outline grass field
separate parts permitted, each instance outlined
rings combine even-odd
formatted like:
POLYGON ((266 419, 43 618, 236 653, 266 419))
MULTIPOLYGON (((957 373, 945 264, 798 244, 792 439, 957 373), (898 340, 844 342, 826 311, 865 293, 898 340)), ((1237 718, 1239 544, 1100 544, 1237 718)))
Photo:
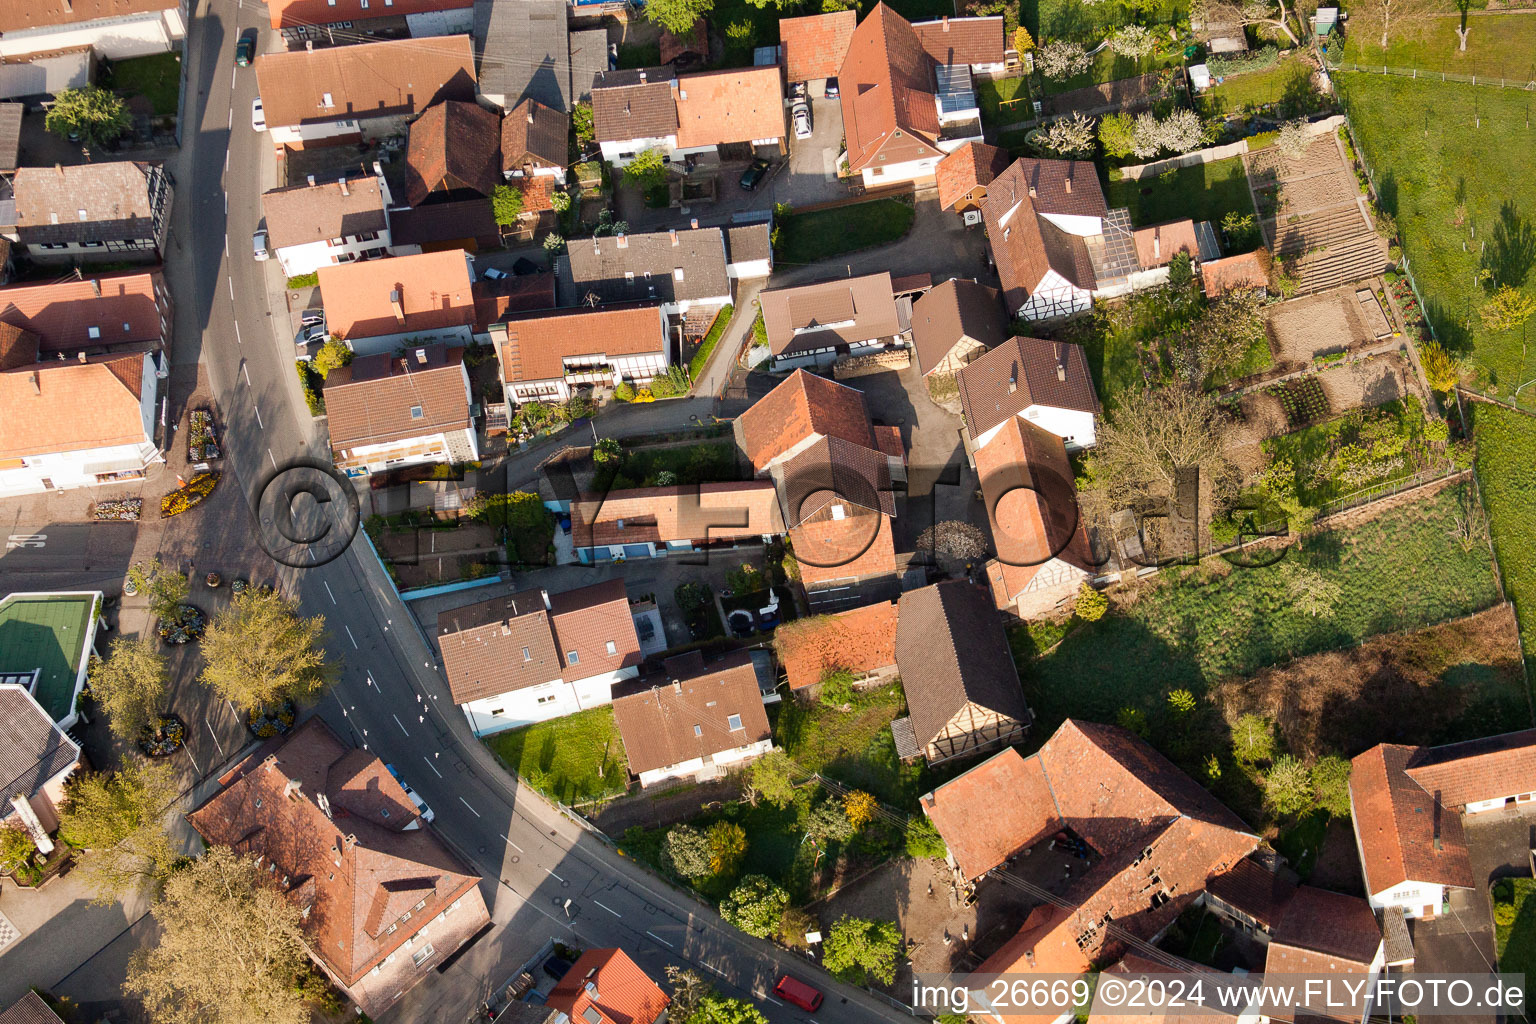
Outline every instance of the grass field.
POLYGON ((539 792, 569 805, 622 794, 628 787, 628 767, 623 744, 614 722, 612 707, 606 706, 488 736, 483 740, 508 768, 539 792))
POLYGON ((869 791, 886 803, 916 812, 917 797, 923 792, 920 768, 902 765, 896 755, 889 723, 907 711, 901 686, 892 685, 857 695, 852 710, 846 712, 817 705, 805 705, 793 700, 784 702, 775 725, 775 739, 799 765, 809 771, 820 772, 844 784, 869 791))
POLYGON ((1536 538, 1536 418, 1485 404, 1472 405, 1477 451, 1477 466, 1487 508, 1494 545, 1507 594, 1516 606, 1527 656, 1536 648, 1536 553, 1532 549, 1532 538, 1536 538))
POLYGON ((1495 883, 1492 889, 1495 914, 1495 932, 1497 961, 1499 971, 1525 975, 1528 987, 1536 976, 1536 880, 1528 878, 1505 878, 1495 883), (1513 918, 1505 917, 1510 923, 1500 923, 1501 911, 1504 915, 1512 912, 1513 918))
POLYGON ((835 208, 805 213, 792 213, 779 219, 780 238, 775 255, 777 263, 788 265, 811 264, 838 254, 894 242, 905 236, 916 215, 911 202, 889 197, 835 208))
MULTIPOLYGON (((1536 296, 1536 228, 1536 128, 1527 127, 1529 93, 1358 73, 1335 74, 1365 157, 1372 167, 1385 209, 1395 216, 1410 268, 1424 294, 1426 312, 1443 343, 1456 354, 1471 354, 1478 369, 1478 386, 1506 399, 1518 385, 1536 375, 1536 356, 1527 356, 1520 329, 1496 333, 1486 330, 1477 314, 1488 293, 1473 280, 1484 265, 1495 277, 1536 296)), ((1536 408, 1536 390, 1527 388, 1520 399, 1536 408)))
POLYGON ((110 72, 101 84, 125 97, 144 96, 149 100, 156 116, 171 116, 177 113, 180 83, 180 59, 176 53, 165 53, 112 62, 110 72))
POLYGON ((1327 102, 1317 93, 1310 80, 1312 65, 1298 57, 1280 61, 1270 68, 1227 77, 1224 81, 1199 95, 1200 112, 1206 116, 1230 113, 1271 104, 1280 104, 1285 116, 1297 116, 1322 110, 1327 102))
POLYGON ((1477 12, 1468 19, 1470 28, 1466 52, 1458 52, 1457 17, 1434 18, 1393 33, 1384 52, 1380 46, 1380 35, 1359 29, 1352 34, 1342 52, 1342 60, 1363 64, 1384 64, 1388 66, 1521 79, 1522 83, 1536 76, 1536 14, 1484 14, 1477 12))
POLYGON ((1250 215, 1254 210, 1241 157, 1233 158, 1182 168, 1145 180, 1109 180, 1106 197, 1110 207, 1129 207, 1133 225, 1137 227, 1185 218, 1210 221, 1217 227, 1228 210, 1250 215))
POLYGON ((976 93, 984 126, 991 127, 1028 120, 1033 117, 1033 109, 1029 102, 1028 79, 1023 77, 980 81, 976 83, 976 93))
POLYGON ((1034 734, 1047 736, 1067 714, 1111 722, 1122 706, 1156 710, 1170 690, 1183 687, 1198 695, 1219 680, 1306 654, 1347 646, 1378 633, 1433 623, 1487 607, 1497 600, 1492 567, 1483 545, 1464 549, 1449 536, 1461 506, 1459 488, 1451 488, 1425 500, 1395 509, 1368 523, 1308 537, 1303 550, 1286 556, 1338 587, 1328 612, 1314 616, 1297 610, 1286 565, 1242 570, 1212 558, 1197 569, 1164 571, 1127 607, 1072 632, 1051 654, 1020 666, 1027 697, 1039 720, 1034 734))
POLYGON ((1416 458, 1423 453, 1424 409, 1417 399, 1410 396, 1406 401, 1396 400, 1381 405, 1369 414, 1360 410, 1263 441, 1263 448, 1270 461, 1282 457, 1289 459, 1294 467, 1299 498, 1307 505, 1317 507, 1359 488, 1394 479, 1406 479, 1423 467, 1416 458), (1400 464, 1368 479, 1344 480, 1337 474, 1339 460, 1335 456, 1340 446, 1358 442, 1362 423, 1383 422, 1389 418, 1396 425, 1395 435, 1402 438, 1409 457, 1400 464))

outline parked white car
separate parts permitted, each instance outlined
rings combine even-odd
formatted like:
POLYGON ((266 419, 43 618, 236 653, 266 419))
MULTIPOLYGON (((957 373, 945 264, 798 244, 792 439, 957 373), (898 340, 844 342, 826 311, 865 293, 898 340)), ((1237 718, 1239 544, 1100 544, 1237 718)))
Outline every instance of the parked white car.
POLYGON ((270 257, 268 234, 266 228, 261 228, 253 233, 253 256, 256 261, 267 261, 270 257))
POLYGON ((253 100, 252 109, 252 125, 255 132, 261 133, 267 131, 267 126, 264 115, 264 110, 261 98, 258 96, 253 100))
POLYGON ((791 106, 791 117, 796 139, 809 139, 813 133, 811 115, 809 104, 803 100, 798 100, 791 106))

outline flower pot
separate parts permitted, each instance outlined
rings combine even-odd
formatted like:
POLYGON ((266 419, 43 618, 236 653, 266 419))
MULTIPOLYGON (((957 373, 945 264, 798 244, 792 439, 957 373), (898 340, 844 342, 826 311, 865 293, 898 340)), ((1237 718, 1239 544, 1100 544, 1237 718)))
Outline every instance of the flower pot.
POLYGON ((221 582, 221 578, 219 574, 215 572, 211 572, 206 575, 206 583, 209 588, 217 588, 221 582))

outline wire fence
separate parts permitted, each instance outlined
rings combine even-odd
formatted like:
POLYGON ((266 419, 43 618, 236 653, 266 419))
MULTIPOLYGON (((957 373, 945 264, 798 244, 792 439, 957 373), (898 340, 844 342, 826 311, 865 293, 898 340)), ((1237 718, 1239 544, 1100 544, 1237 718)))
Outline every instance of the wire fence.
POLYGON ((1327 64, 1329 71, 1355 71, 1393 76, 1505 88, 1536 91, 1536 62, 1528 61, 1513 62, 1497 61, 1458 60, 1442 62, 1439 67, 1398 67, 1383 63, 1338 59, 1331 53, 1326 53, 1327 64))

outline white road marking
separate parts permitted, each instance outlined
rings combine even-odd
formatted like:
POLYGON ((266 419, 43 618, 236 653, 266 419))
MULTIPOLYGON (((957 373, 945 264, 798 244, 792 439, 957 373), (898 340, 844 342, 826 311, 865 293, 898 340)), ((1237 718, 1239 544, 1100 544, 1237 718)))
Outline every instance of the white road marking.
POLYGON ((232 278, 228 276, 226 278, 230 295, 231 301, 234 301, 234 292, 232 278))
POLYGON ((236 83, 236 68, 232 66, 231 71, 231 89, 234 90, 236 83))
POLYGON ((423 754, 423 758, 436 774, 439 778, 443 778, 442 773, 436 769, 431 759, 427 758, 423 754))
POLYGON ((616 917, 622 918, 622 916, 619 912, 615 911, 595 899, 592 902, 598 906, 616 917))
POLYGON ((401 722, 397 715, 392 714, 392 717, 405 735, 409 736, 409 733, 401 722))
POLYGON ((246 383, 248 387, 252 385, 251 384, 248 373, 248 368, 242 363, 242 373, 244 377, 246 383))
POLYGON ((227 259, 229 256, 229 237, 227 232, 224 241, 224 254, 227 259))
POLYGON ((236 334, 237 340, 237 344, 243 344, 240 333, 240 332, 237 320, 234 324, 234 329, 236 334))
POLYGON ((264 429, 264 424, 263 424, 259 413, 259 409, 253 403, 253 411, 257 420, 259 429, 264 429))
POLYGON ((761 998, 774 1004, 782 1007, 784 1004, 778 1000, 768 995, 764 994, 761 998))
POLYGON ((229 165, 230 153, 229 149, 226 147, 225 168, 225 172, 227 173, 229 165))
POLYGON ((723 978, 727 977, 726 976, 723 971, 707 963, 703 963, 702 966, 723 978))
POLYGON ((328 595, 334 605, 338 604, 328 584, 328 581, 322 581, 328 595))
POLYGON ((481 817, 477 811, 461 796, 460 799, 463 804, 474 813, 477 818, 481 817))
POLYGON ((228 194, 229 193, 225 192, 224 197, 224 202, 225 214, 227 218, 228 212, 228 194))
MULTIPOLYGON (((351 633, 348 625, 344 623, 344 629, 346 632, 355 649, 359 649, 357 642, 351 633)), ((371 683, 371 676, 370 681, 371 683)))
POLYGON ((205 717, 205 724, 219 749, 221 757, 224 756, 222 745, 212 727, 206 716, 205 717))
POLYGON ((275 455, 273 455, 272 451, 269 446, 269 458, 273 464, 274 470, 278 469, 275 459, 275 455))
POLYGON ((227 130, 232 131, 233 113, 233 107, 231 107, 229 113, 227 121, 227 130))
POLYGON ((646 935, 661 943, 669 948, 675 948, 672 943, 666 941, 653 933, 649 931, 645 931, 646 935))
POLYGON ((505 834, 501 834, 503 839, 521 854, 523 852, 522 848, 508 838, 505 834))
POLYGON ((549 869, 545 868, 546 874, 554 878, 558 881, 563 882, 565 881, 565 879, 549 869))

